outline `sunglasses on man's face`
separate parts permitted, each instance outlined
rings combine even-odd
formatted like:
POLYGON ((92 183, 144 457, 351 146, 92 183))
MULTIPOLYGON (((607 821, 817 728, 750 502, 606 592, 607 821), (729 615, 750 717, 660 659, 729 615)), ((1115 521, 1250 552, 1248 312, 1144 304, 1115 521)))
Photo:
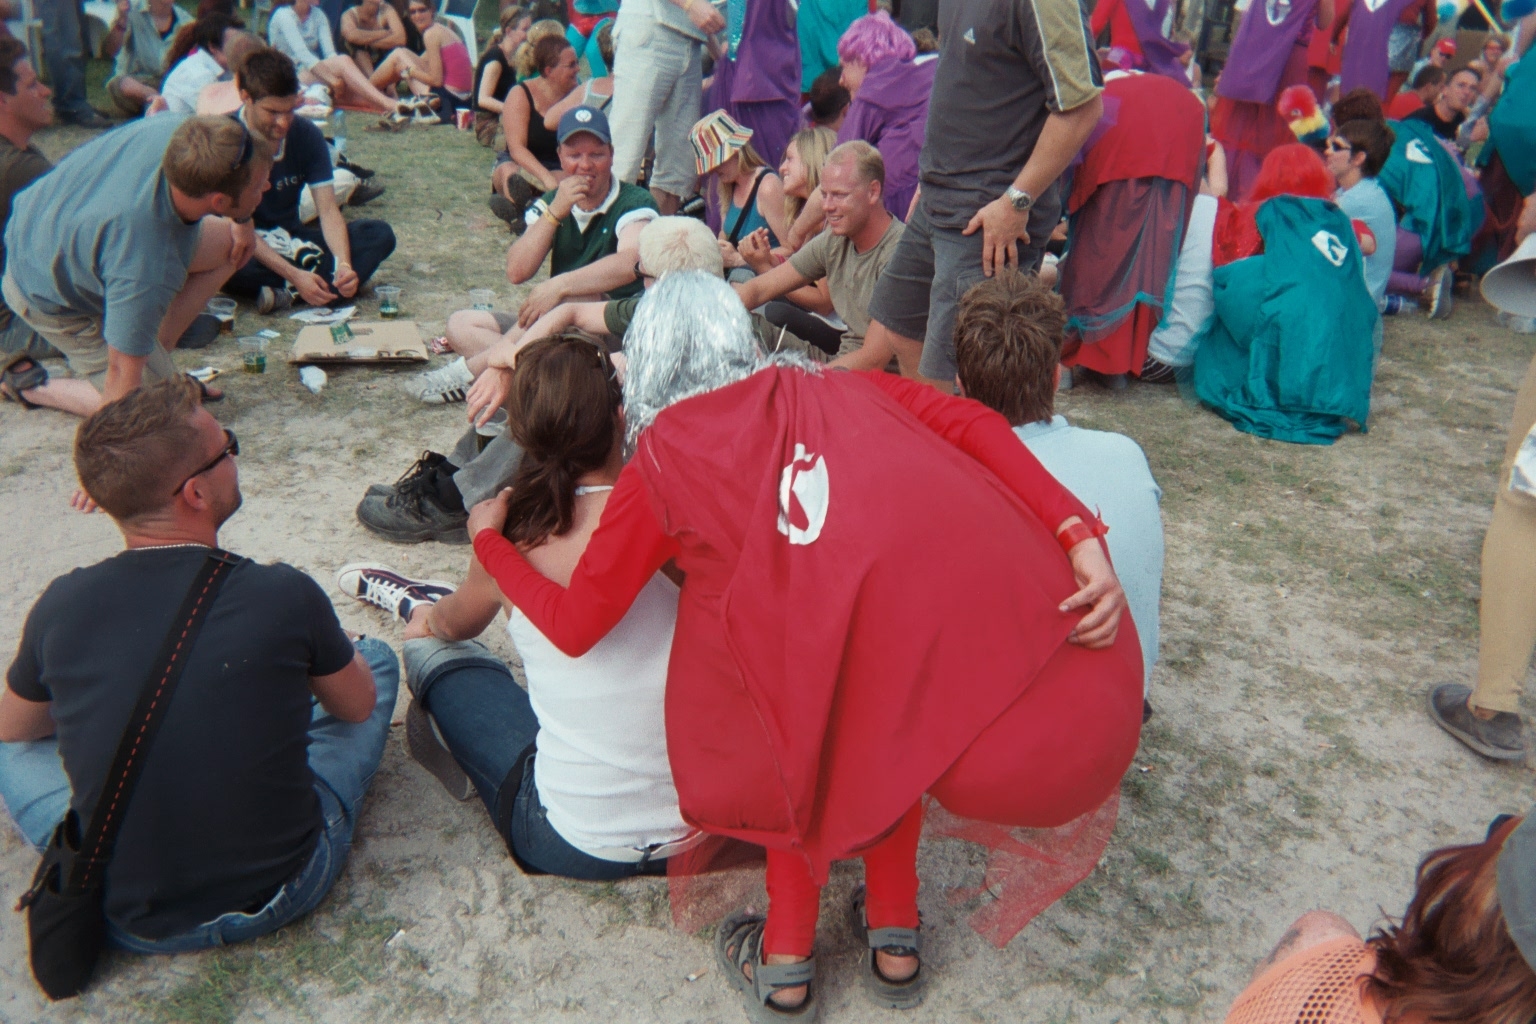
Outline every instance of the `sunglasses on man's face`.
POLYGON ((216 456, 196 471, 184 478, 173 492, 173 496, 179 494, 188 482, 198 476, 210 471, 227 457, 237 457, 239 453, 239 445, 236 435, 230 430, 226 428, 224 432, 226 443, 216 456))

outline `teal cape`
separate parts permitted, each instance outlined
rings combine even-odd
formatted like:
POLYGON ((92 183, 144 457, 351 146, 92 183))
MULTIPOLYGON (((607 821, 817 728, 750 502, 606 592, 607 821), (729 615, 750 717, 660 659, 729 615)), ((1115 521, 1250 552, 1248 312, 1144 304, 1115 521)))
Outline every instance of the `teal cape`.
POLYGON ((1429 125, 1416 119, 1391 122, 1396 138, 1390 156, 1376 179, 1400 212, 1399 226, 1420 236, 1423 245, 1422 274, 1470 252, 1472 237, 1481 221, 1482 207, 1468 199, 1460 167, 1455 159, 1445 150, 1429 125))
POLYGON ((1197 340, 1193 382, 1198 398, 1238 429, 1262 437, 1298 443, 1329 444, 1344 432, 1350 419, 1366 430, 1374 368, 1377 309, 1364 281, 1362 256, 1349 219, 1331 201, 1280 195, 1265 202, 1256 212, 1256 225, 1264 240, 1265 252, 1213 270, 1215 315, 1197 340))
POLYGON ((1536 58, 1529 58, 1509 67, 1504 93, 1489 115, 1490 138, 1487 149, 1498 152, 1510 178, 1522 195, 1529 196, 1536 190, 1536 58))

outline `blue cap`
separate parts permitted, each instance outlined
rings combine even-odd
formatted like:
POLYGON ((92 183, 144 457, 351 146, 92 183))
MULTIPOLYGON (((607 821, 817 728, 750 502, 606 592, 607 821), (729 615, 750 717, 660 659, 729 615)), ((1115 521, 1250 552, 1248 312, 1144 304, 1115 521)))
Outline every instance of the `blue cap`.
POLYGON ((573 135, 583 132, 590 133, 606 144, 612 144, 608 120, 602 112, 592 107, 583 105, 573 108, 565 113, 560 119, 557 130, 557 142, 563 144, 573 135))

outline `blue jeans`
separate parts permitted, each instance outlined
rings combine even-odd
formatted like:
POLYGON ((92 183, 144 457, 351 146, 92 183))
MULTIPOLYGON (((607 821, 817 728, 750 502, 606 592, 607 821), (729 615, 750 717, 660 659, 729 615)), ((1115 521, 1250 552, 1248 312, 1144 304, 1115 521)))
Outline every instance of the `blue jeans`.
MULTIPOLYGON (((271 932, 315 910, 332 886, 346 861, 360 805, 381 759, 399 684, 399 664, 391 647, 376 638, 365 638, 357 644, 372 672, 378 696, 371 716, 362 723, 343 723, 315 703, 309 734, 308 758, 325 823, 309 861, 263 908, 252 913, 232 912, 176 936, 156 941, 135 937, 109 921, 109 940, 117 947, 134 952, 167 954, 200 950, 252 939, 271 932)), ((24 743, 0 743, 0 795, 20 830, 33 846, 41 849, 68 808, 71 790, 54 739, 24 743)))
POLYGON ((403 651, 408 686, 416 700, 431 714, 450 752, 473 784, 494 822, 509 822, 504 837, 520 863, 547 874, 582 880, 602 881, 666 873, 666 859, 632 863, 616 862, 594 857, 569 844, 550 824, 534 783, 534 755, 530 749, 539 726, 527 695, 498 658, 478 642, 449 643, 426 637, 406 642, 403 651), (502 793, 513 772, 521 773, 516 793, 502 793), (514 801, 510 809, 500 804, 505 798, 514 801))
POLYGON ((84 54, 85 21, 80 0, 47 0, 34 6, 42 24, 44 56, 47 75, 53 92, 52 106, 62 119, 71 120, 94 112, 87 99, 84 54))

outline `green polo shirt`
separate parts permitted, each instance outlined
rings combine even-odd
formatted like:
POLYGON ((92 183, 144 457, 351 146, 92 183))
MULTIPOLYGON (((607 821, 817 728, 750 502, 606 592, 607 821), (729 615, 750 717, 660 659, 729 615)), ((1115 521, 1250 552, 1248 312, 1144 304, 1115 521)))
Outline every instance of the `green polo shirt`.
MULTIPOLYGON (((615 180, 603 205, 589 213, 574 207, 556 230, 551 248, 551 276, 578 269, 617 252, 619 232, 633 223, 643 223, 660 215, 650 190, 615 180)), ((556 193, 552 189, 530 205, 526 214, 527 225, 533 226, 554 201, 556 193)), ((641 295, 643 283, 637 280, 609 293, 609 298, 618 299, 641 295)))

